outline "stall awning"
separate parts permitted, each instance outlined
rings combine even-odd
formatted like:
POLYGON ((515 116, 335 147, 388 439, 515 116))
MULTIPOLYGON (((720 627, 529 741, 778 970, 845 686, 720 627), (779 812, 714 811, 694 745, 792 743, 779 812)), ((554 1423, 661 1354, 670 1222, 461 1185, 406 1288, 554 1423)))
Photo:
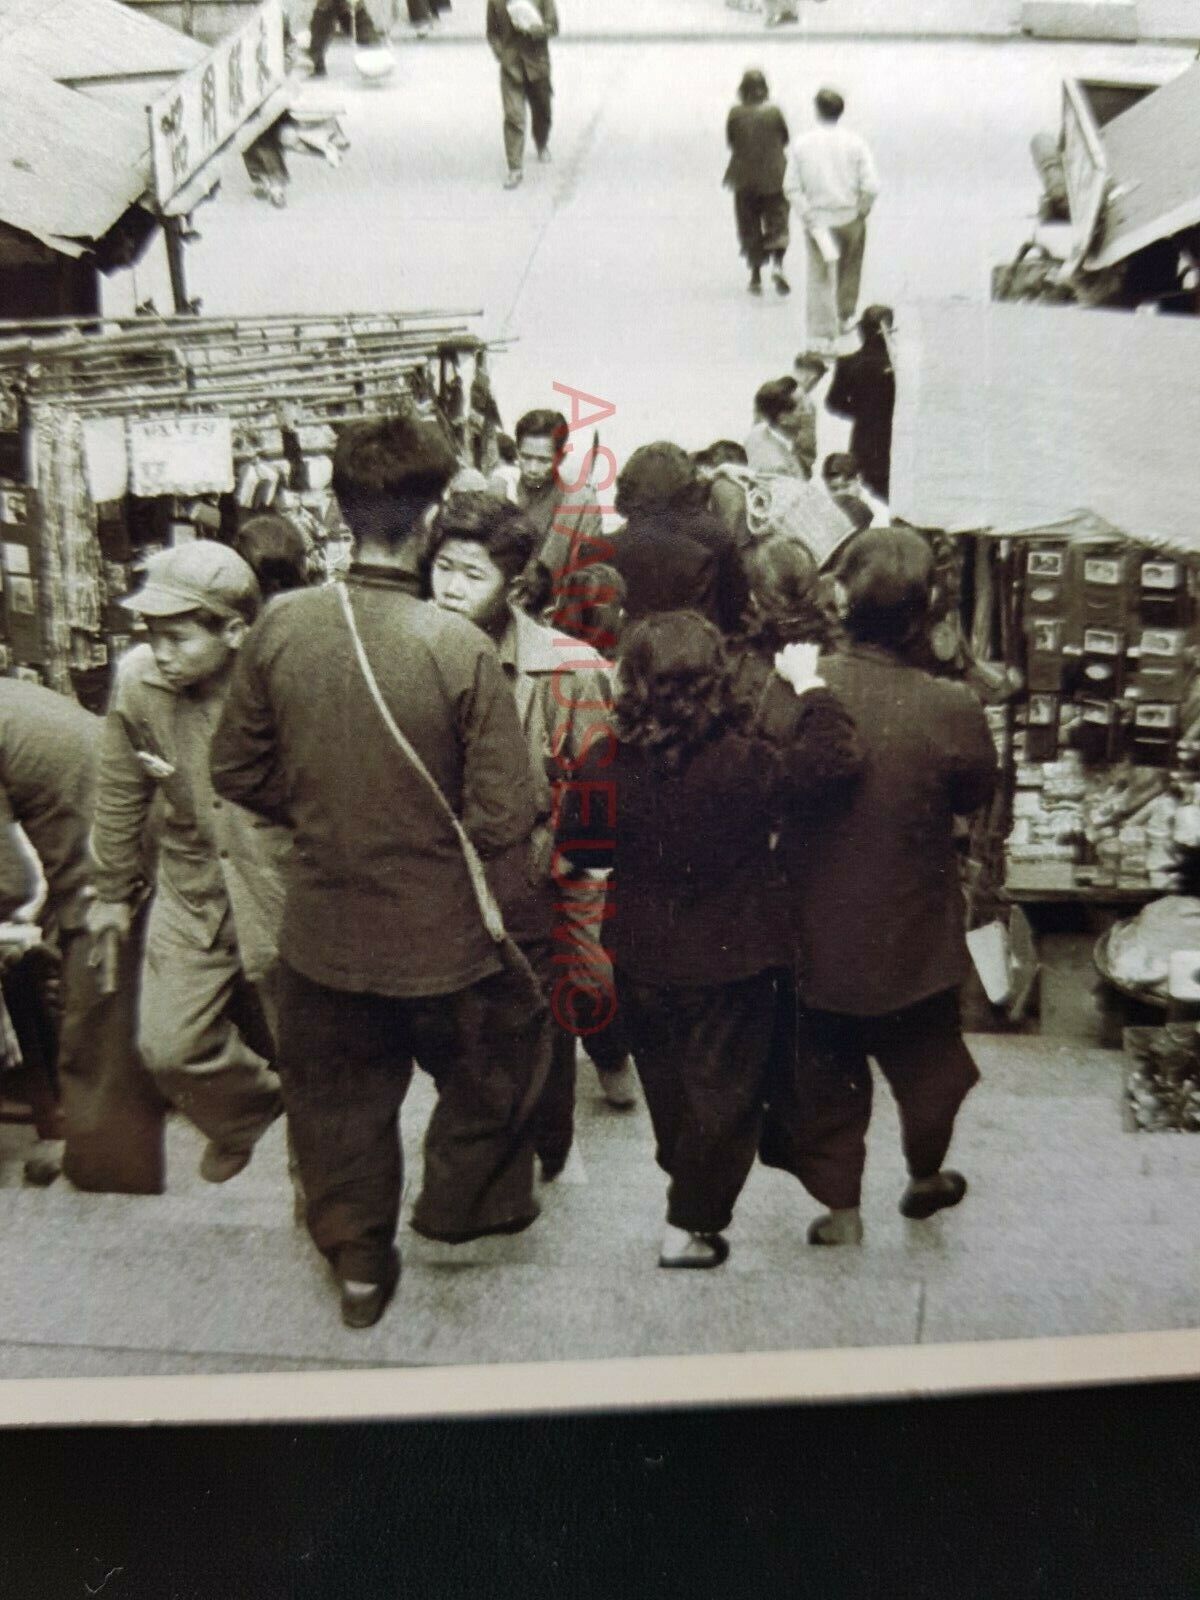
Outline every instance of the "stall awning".
POLYGON ((89 244, 101 238, 147 190, 149 166, 149 138, 145 115, 105 106, 59 84, 28 67, 4 57, 0 67, 0 220, 62 253, 80 256, 89 244))
POLYGON ((1200 322, 1188 318, 1131 316, 1112 311, 1006 304, 926 303, 907 308, 897 335, 897 402, 893 438, 892 506, 895 513, 918 525, 943 528, 1024 527, 1059 521, 1074 507, 1085 506, 1135 538, 1200 551, 1200 384, 1200 322))
POLYGON ((196 65, 206 54, 205 47, 178 31, 111 0, 0 0, 0 39, 4 62, 18 62, 59 83, 81 86, 125 81, 131 84, 154 76, 172 78, 196 65))
POLYGON ((1150 244, 1200 222, 1200 65, 1194 66, 1111 121, 1101 132, 1111 181, 1102 233, 1086 262, 1089 269, 1110 268, 1150 244))

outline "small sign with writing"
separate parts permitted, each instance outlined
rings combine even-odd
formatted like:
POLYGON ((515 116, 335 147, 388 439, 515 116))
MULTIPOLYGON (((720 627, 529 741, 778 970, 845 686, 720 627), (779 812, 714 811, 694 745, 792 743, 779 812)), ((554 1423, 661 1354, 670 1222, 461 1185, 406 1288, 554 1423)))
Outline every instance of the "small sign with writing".
POLYGON ((234 485, 231 418, 217 416, 134 418, 129 425, 130 491, 137 497, 228 492, 234 485))

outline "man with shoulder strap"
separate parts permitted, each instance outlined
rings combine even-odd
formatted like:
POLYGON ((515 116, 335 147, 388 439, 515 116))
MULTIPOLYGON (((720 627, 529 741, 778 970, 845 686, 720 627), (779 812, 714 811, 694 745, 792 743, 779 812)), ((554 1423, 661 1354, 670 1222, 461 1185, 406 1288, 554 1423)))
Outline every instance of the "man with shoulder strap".
POLYGON ((522 1008, 505 955, 487 924, 454 818, 489 868, 525 858, 537 811, 529 761, 513 701, 492 645, 474 626, 418 599, 410 561, 419 528, 458 466, 441 430, 426 420, 402 417, 347 426, 335 451, 333 488, 357 546, 344 594, 328 586, 278 597, 247 641, 213 747, 213 781, 220 794, 295 831, 281 935, 279 1069, 307 1204, 307 1227, 340 1284, 343 1322, 358 1329, 378 1321, 395 1289, 401 1267, 395 1246, 403 1173, 397 1118, 416 1059, 434 1075, 439 1097, 426 1134, 423 1187, 410 1222, 416 1232, 448 1243, 521 1229, 537 1218, 527 1120, 542 1086, 536 1075, 545 1006, 522 1008))

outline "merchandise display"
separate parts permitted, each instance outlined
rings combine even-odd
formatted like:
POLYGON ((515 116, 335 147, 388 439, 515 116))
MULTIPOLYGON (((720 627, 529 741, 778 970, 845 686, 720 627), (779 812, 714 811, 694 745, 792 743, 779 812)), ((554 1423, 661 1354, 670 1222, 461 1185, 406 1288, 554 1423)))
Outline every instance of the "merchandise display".
POLYGON ((466 328, 465 313, 408 313, 226 320, 187 318, 0 327, 0 672, 41 681, 97 705, 107 697, 111 664, 129 644, 129 618, 117 602, 135 587, 143 561, 159 549, 206 536, 232 543, 242 516, 267 509, 289 514, 309 541, 314 566, 333 576, 346 562, 346 539, 331 488, 333 451, 344 423, 412 408, 440 417, 463 461, 487 471, 495 464, 496 411, 488 378, 488 346, 466 328))

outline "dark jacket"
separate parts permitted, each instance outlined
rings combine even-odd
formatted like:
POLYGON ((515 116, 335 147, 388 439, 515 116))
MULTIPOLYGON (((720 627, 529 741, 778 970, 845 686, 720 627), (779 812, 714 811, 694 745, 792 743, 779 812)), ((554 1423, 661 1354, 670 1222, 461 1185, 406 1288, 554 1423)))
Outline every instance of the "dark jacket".
MULTIPOLYGON (((264 817, 294 827, 295 848, 288 872, 280 954, 287 963, 312 980, 336 989, 406 997, 450 993, 499 968, 493 945, 483 927, 456 837, 417 772, 395 745, 362 678, 336 592, 326 587, 282 595, 264 613, 243 646, 211 752, 213 783, 219 793, 264 817)), ((389 578, 359 572, 348 587, 363 642, 386 702, 491 869, 524 871, 537 809, 528 755, 513 697, 491 644, 473 624, 419 601, 389 578)))
MULTIPOLYGON (((858 645, 822 663, 822 676, 856 724, 865 755, 861 776, 840 805, 802 827, 785 827, 782 848, 799 948, 802 997, 814 1008, 854 1015, 885 1015, 961 983, 967 969, 963 896, 953 838, 953 817, 972 813, 990 797, 996 777, 996 753, 980 703, 965 686, 934 678, 873 647, 858 645)), ((759 725, 778 745, 792 741, 798 701, 778 679, 764 697, 759 725)))
POLYGON ((47 897, 40 919, 44 927, 78 925, 82 914, 81 893, 88 880, 88 836, 94 804, 95 765, 102 722, 70 699, 40 685, 3 677, 0 681, 0 920, 10 916, 33 896, 26 860, 11 839, 11 823, 20 824, 40 860, 47 883, 47 897))
POLYGON ((698 611, 728 634, 738 629, 749 592, 739 552, 729 531, 713 513, 683 502, 662 510, 636 510, 614 536, 611 562, 626 582, 625 612, 631 622, 659 612, 689 609, 698 611))
POLYGON ((724 182, 731 189, 762 196, 779 194, 783 191, 786 168, 789 131, 782 113, 777 106, 768 102, 755 105, 736 104, 728 114, 726 133, 731 155, 724 182))
POLYGON ((889 497, 892 430, 895 401, 895 378, 886 346, 880 341, 872 341, 870 345, 837 361, 825 403, 827 411, 851 421, 850 448, 859 465, 863 482, 875 494, 885 500, 889 497))
POLYGON ((697 751, 679 774, 670 774, 643 752, 624 744, 597 748, 574 780, 563 787, 560 804, 559 848, 581 867, 613 867, 604 940, 617 967, 628 976, 659 984, 708 985, 735 981, 786 962, 784 903, 773 883, 770 842, 779 802, 780 767, 773 751, 760 741, 728 732, 697 751))
POLYGON ((514 26, 509 17, 505 0, 488 0, 486 19, 486 38, 501 68, 502 73, 535 81, 549 78, 551 71, 548 38, 558 35, 560 25, 554 0, 531 0, 542 16, 547 29, 547 38, 537 38, 524 34, 514 26))

